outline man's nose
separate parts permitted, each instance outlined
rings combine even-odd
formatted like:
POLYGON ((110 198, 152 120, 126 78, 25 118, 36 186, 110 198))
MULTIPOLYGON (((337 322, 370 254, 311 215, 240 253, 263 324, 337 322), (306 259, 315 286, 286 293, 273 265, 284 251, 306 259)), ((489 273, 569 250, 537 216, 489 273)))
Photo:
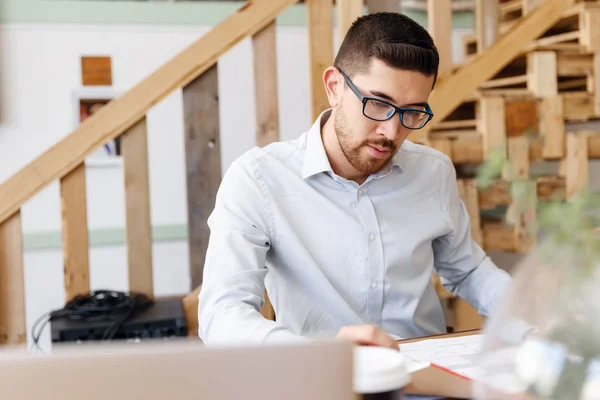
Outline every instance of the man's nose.
POLYGON ((399 116, 400 115, 396 114, 388 120, 379 122, 377 133, 386 136, 386 138, 392 141, 395 141, 401 133, 402 126, 400 122, 399 116))

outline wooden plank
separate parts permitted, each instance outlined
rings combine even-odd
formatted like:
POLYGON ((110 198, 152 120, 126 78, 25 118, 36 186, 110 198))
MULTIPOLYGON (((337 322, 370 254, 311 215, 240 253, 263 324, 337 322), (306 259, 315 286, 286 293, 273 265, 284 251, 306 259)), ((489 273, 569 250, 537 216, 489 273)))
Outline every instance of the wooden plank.
POLYGON ((593 72, 593 55, 589 55, 573 54, 557 52, 557 72, 558 76, 586 76, 593 72))
POLYGON ((219 57, 246 38, 261 30, 273 21, 276 16, 298 0, 271 0, 248 2, 235 12, 131 89, 99 110, 86 120, 72 132, 17 173, 0 185, 0 223, 20 209, 21 205, 50 183, 66 175, 83 162, 86 157, 102 145, 114 139, 143 118, 149 109, 176 89, 186 85, 213 65, 219 57))
POLYGON ((557 81, 557 57, 556 52, 550 51, 535 51, 527 55, 527 86, 534 96, 541 98, 556 96, 558 92, 557 81))
MULTIPOLYGON (((581 35, 579 31, 572 31, 542 38, 533 41, 526 45, 524 49, 527 51, 532 51, 537 49, 546 48, 546 51, 550 49, 547 47, 571 41, 579 40, 581 35)), ((566 47, 575 49, 579 48, 579 44, 572 44, 566 47)), ((556 48, 557 51, 560 47, 556 48)))
POLYGON ((480 209, 485 210, 491 210, 501 205, 510 205, 512 201, 508 180, 501 180, 490 186, 489 187, 483 188, 479 191, 479 203, 480 209))
POLYGON ((513 227, 502 222, 495 222, 483 221, 483 227, 484 247, 486 251, 499 251, 514 252, 516 247, 513 227))
POLYGON ((600 158, 600 134, 597 132, 591 132, 588 136, 588 158, 600 158))
POLYGON ((482 0, 475 0, 475 30, 477 38, 477 47, 478 53, 481 53, 492 45, 496 41, 499 36, 500 8, 498 1, 482 0))
POLYGON ((528 79, 527 75, 522 75, 518 76, 515 76, 503 78, 493 79, 485 82, 480 85, 480 89, 485 89, 498 88, 508 86, 518 85, 527 83, 528 79))
POLYGON ((507 100, 505 102, 505 114, 506 136, 511 137, 521 136, 531 132, 537 132, 539 129, 539 125, 538 104, 534 99, 516 100, 507 100))
POLYGON ((474 241, 481 246, 483 246, 483 237, 481 229, 480 211, 478 193, 476 181, 475 179, 465 179, 461 180, 462 188, 462 194, 461 198, 464 203, 470 218, 470 225, 471 235, 474 241))
MULTIPOLYGON (((429 103, 434 113, 436 121, 442 121, 484 82, 497 74, 501 69, 518 56, 526 46, 537 38, 559 20, 564 12, 572 5, 574 0, 556 0, 542 3, 526 16, 511 30, 500 37, 486 52, 479 54, 450 76, 442 77, 436 86, 430 97, 429 103)), ((428 132, 435 127, 435 122, 433 121, 423 129, 411 133, 408 140, 419 137, 427 136, 428 132)))
MULTIPOLYGON (((512 202, 509 181, 501 180, 486 188, 479 190, 479 205, 481 210, 491 210, 499 206, 510 206, 512 202)), ((538 200, 549 200, 553 199, 560 200, 565 200, 565 179, 561 177, 552 175, 539 177, 536 181, 536 191, 538 200)))
POLYGON ((0 345, 7 344, 26 344, 26 321, 24 275, 23 262, 23 250, 21 220, 21 215, 18 211, 0 224, 0 345))
POLYGON ((575 90, 582 87, 586 87, 588 90, 588 93, 592 94, 593 92, 594 91, 589 89, 588 88, 588 84, 591 79, 585 78, 579 78, 581 79, 576 79, 560 82, 559 82, 557 86, 559 91, 565 91, 570 89, 575 90))
POLYGON ((523 15, 524 15, 532 11, 542 0, 521 0, 522 2, 522 11, 523 15))
POLYGON ((585 91, 580 92, 569 92, 561 93, 561 97, 563 98, 563 112, 565 120, 586 120, 596 115, 595 112, 594 98, 585 91))
POLYGON ((262 147, 274 142, 279 141, 279 121, 278 102, 276 34, 275 21, 253 36, 254 78, 255 87, 256 115, 257 126, 256 131, 256 145, 262 147))
POLYGON ((440 151, 445 154, 452 159, 452 143, 450 139, 432 139, 434 138, 430 139, 430 147, 439 151, 440 151))
POLYGON ((333 64, 334 51, 333 46, 333 2, 321 0, 306 0, 308 23, 309 56, 310 70, 311 110, 312 120, 315 120, 322 112, 330 107, 323 83, 323 73, 326 68, 333 64))
POLYGON ((479 163, 483 162, 482 140, 480 136, 476 137, 469 136, 464 138, 457 139, 452 141, 452 150, 451 148, 453 162, 457 164, 479 163))
POLYGON ((147 132, 146 118, 144 118, 125 133, 122 137, 122 148, 124 164, 124 174, 126 213, 126 236, 128 260, 129 291, 141 293, 153 298, 153 283, 152 238, 148 157, 147 132))
POLYGON ((519 137, 512 137, 508 139, 508 157, 510 165, 510 176, 509 180, 521 180, 528 179, 530 166, 529 159, 529 138, 524 136, 519 137))
POLYGON ((190 260, 190 272, 192 287, 198 287, 202 282, 204 264, 210 232, 207 224, 207 220, 215 205, 216 196, 222 177, 219 113, 218 86, 218 73, 216 64, 184 89, 183 95, 186 166, 187 197, 188 215, 188 236, 190 260))
POLYGON ((589 184, 588 156, 588 135, 585 133, 571 133, 567 135, 566 155, 564 164, 566 184, 566 196, 567 200, 589 184))
POLYGON ((551 200, 565 200, 566 196, 566 183, 564 177, 554 176, 546 176, 538 178, 537 183, 537 194, 538 200, 542 201, 551 200))
POLYGON ((592 53, 600 53, 600 9, 596 8, 586 7, 579 15, 579 24, 581 33, 580 44, 588 51, 592 53))
POLYGON ((564 156, 565 146, 565 132, 564 119, 563 98, 558 96, 544 98, 540 103, 540 132, 543 138, 543 155, 544 159, 559 159, 564 156))
POLYGON ((600 51, 594 55, 593 68, 593 83, 594 113, 600 117, 600 51))
POLYGON ((440 58, 438 72, 440 76, 449 73, 453 65, 452 56, 452 0, 427 0, 428 29, 438 50, 440 58))
POLYGON ((89 252, 87 210, 86 179, 85 164, 83 163, 61 179, 60 183, 62 214, 62 237, 65 295, 67 302, 79 294, 84 294, 90 291, 89 272, 89 252))
POLYGON ((363 15, 364 0, 336 0, 337 15, 338 35, 338 42, 341 44, 348 30, 357 18, 363 15))
POLYGON ((486 158, 496 151, 501 150, 505 153, 506 149, 505 103, 503 98, 499 97, 482 97, 478 105, 477 113, 478 125, 478 131, 482 133, 483 137, 483 156, 485 160, 486 158))
POLYGON ((392 12, 401 13, 402 9, 401 4, 401 0, 365 0, 365 4, 367 8, 368 13, 385 12, 392 12))
POLYGON ((442 122, 437 125, 437 129, 442 130, 446 130, 466 128, 475 128, 478 122, 474 119, 469 119, 467 120, 460 120, 446 121, 442 122))

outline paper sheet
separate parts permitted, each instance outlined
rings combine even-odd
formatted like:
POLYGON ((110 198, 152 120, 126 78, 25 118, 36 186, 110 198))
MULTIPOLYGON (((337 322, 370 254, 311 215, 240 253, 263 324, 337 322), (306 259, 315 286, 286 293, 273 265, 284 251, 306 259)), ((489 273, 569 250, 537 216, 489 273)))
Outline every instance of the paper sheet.
POLYGON ((417 370, 428 366, 432 363, 440 366, 467 377, 471 379, 475 379, 477 375, 477 369, 474 362, 481 349, 483 335, 473 335, 460 337, 437 339, 430 339, 411 343, 401 344, 400 349, 402 353, 407 357, 409 364, 409 370, 417 370))

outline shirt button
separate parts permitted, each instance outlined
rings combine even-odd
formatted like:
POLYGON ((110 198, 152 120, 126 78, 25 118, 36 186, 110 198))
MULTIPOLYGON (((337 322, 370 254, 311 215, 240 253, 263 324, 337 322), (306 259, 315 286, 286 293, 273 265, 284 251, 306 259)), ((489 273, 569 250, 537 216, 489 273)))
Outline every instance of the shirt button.
POLYGON ((371 241, 375 240, 375 235, 374 234, 370 234, 369 238, 371 241))
POLYGON ((375 281, 373 281, 371 286, 372 288, 376 288, 378 287, 378 283, 375 281))
POLYGON ((364 188, 363 190, 362 188, 362 193, 365 194, 369 193, 368 192, 368 188, 364 188))

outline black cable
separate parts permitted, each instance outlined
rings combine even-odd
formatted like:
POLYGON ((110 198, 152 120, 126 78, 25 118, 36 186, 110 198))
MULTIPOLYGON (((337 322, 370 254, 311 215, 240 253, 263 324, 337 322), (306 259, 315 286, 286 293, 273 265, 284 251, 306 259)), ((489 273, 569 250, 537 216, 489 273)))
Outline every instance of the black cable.
POLYGON ((145 295, 137 293, 129 293, 107 290, 98 290, 85 294, 80 294, 76 296, 71 300, 62 308, 43 315, 35 322, 32 328, 32 339, 35 347, 41 350, 39 346, 39 340, 45 326, 50 322, 59 318, 67 318, 78 321, 94 322, 113 321, 104 333, 101 340, 106 342, 112 340, 122 324, 137 313, 146 309, 153 304, 153 301, 145 295))

